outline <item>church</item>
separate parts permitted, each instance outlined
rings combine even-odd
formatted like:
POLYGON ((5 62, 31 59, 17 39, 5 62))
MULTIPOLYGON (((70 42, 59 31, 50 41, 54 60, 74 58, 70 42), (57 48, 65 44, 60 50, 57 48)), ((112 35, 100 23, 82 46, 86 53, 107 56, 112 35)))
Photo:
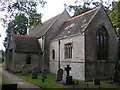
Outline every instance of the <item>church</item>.
MULTIPOLYGON (((45 69, 49 72, 51 73, 55 73, 56 74, 58 69, 60 68, 64 69, 69 64, 71 68, 70 75, 74 77, 72 78, 74 79, 86 81, 96 79, 109 79, 113 77, 114 65, 116 64, 118 57, 118 45, 117 47, 118 39, 115 30, 114 30, 111 22, 103 7, 101 6, 100 6, 77 16, 70 18, 70 16, 66 10, 52 18, 44 22, 43 24, 36 27, 30 29, 29 32, 27 36, 17 35, 12 35, 13 39, 11 42, 14 40, 16 43, 15 47, 11 48, 9 44, 8 47, 7 51, 12 52, 6 55, 10 58, 10 54, 14 57, 14 60, 10 59, 6 60, 7 62, 6 66, 10 67, 9 62, 11 60, 12 65, 14 66, 12 70, 23 70, 21 69, 16 67, 19 66, 18 67, 23 64, 27 65, 27 59, 30 64, 28 67, 33 65, 38 64, 40 70, 45 69), (20 45, 19 41, 16 37, 22 38, 20 39, 26 38, 28 43, 27 44, 23 43, 20 45), (12 61, 25 62, 18 65, 18 63, 13 62, 12 61), (20 47, 18 52, 17 51, 16 46, 20 47), (19 57, 15 57, 15 51, 19 57), (24 50, 23 47, 26 47, 27 51, 24 50), (33 60, 30 63, 29 60, 33 60), (19 59, 22 57, 24 59, 19 59), (28 40, 31 39, 30 41, 28 40), (23 55, 24 57, 21 56, 23 55), (33 63, 36 62, 38 63, 33 63)), ((12 45, 11 43, 11 47, 15 45, 14 41, 12 45)))

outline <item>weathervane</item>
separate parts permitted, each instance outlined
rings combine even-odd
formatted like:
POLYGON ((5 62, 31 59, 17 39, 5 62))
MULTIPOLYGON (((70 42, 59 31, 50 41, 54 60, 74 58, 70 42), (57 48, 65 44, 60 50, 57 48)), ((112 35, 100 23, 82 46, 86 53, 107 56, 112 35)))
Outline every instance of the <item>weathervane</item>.
POLYGON ((103 4, 103 0, 100 0, 101 4, 102 6, 103 4))
POLYGON ((67 6, 65 2, 64 4, 64 8, 65 10, 67 6))

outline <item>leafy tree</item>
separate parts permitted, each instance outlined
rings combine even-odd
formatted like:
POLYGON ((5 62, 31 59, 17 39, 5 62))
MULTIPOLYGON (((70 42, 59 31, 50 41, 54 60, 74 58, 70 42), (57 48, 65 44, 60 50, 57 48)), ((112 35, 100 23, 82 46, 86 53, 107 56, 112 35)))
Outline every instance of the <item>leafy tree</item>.
POLYGON ((29 27, 33 25, 37 25, 35 24, 38 23, 36 24, 41 23, 41 18, 42 14, 41 13, 37 13, 36 8, 37 5, 41 5, 43 8, 44 6, 46 2, 47 1, 41 0, 38 1, 40 2, 35 2, 35 0, 32 2, 31 0, 31 2, 28 0, 24 0, 27 2, 22 1, 24 2, 17 2, 17 0, 9 0, 3 1, 5 0, 0 0, 0 11, 5 13, 4 17, 0 18, 1 22, 2 21, 4 26, 7 27, 9 22, 15 18, 16 15, 17 17, 20 13, 24 13, 27 18, 28 18, 30 23, 29 24, 28 23, 29 27), (32 22, 31 20, 32 17, 32 22))
POLYGON ((28 18, 23 14, 19 14, 21 15, 16 16, 14 20, 10 21, 9 25, 8 23, 8 28, 6 30, 7 34, 12 34, 10 33, 16 34, 25 35, 27 32, 28 22, 28 18))
POLYGON ((83 3, 79 2, 78 1, 80 0, 77 0, 76 4, 78 5, 76 5, 72 6, 74 5, 70 5, 69 4, 68 9, 71 13, 73 10, 74 14, 73 16, 76 16, 90 10, 101 5, 103 5, 106 11, 109 12, 111 8, 111 3, 105 2, 104 1, 104 5, 102 0, 101 0, 101 4, 100 2, 93 2, 93 0, 83 0, 83 3))
POLYGON ((76 6, 70 5, 69 4, 68 9, 71 13, 71 11, 74 11, 74 13, 73 17, 83 13, 92 9, 93 8, 89 7, 90 3, 85 3, 82 5, 77 5, 79 6, 75 5, 76 6))
POLYGON ((109 12, 109 16, 111 20, 113 25, 117 32, 119 37, 120 37, 120 1, 116 2, 113 2, 113 6, 112 4, 113 7, 110 13, 109 12))
MULTIPOLYGON (((6 47, 7 42, 9 39, 11 35, 12 34, 16 34, 25 35, 27 33, 27 29, 31 27, 31 26, 35 26, 41 24, 41 19, 42 15, 41 13, 37 13, 36 6, 37 8, 38 2, 13 2, 15 1, 10 2, 11 0, 10 1, 8 0, 7 3, 2 2, 3 1, 1 0, 0 1, 1 3, 2 1, 1 5, 2 7, 1 6, 0 10, 5 12, 6 10, 7 14, 4 15, 6 16, 0 19, 5 23, 3 25, 8 28, 6 30, 7 36, 4 41, 4 46, 6 47)), ((43 7, 46 2, 47 1, 40 0, 39 4, 43 7)))

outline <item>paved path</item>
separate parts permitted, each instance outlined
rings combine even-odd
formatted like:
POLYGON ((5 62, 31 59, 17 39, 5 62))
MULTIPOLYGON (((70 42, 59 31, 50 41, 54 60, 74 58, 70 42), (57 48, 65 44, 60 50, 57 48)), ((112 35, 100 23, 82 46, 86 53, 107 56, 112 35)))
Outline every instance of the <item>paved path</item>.
POLYGON ((38 89, 43 90, 38 87, 20 78, 16 76, 1 68, 0 69, 0 73, 2 73, 5 77, 6 78, 13 83, 17 83, 18 84, 18 88, 32 88, 29 90, 33 89, 37 89, 38 90, 38 89))

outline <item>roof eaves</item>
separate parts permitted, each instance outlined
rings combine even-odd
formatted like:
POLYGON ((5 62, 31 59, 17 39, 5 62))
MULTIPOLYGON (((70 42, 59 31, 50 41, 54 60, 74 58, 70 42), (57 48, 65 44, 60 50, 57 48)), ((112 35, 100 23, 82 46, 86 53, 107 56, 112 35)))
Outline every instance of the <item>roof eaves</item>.
POLYGON ((14 34, 14 37, 21 37, 32 38, 39 38, 35 36, 23 35, 14 34))
POLYGON ((67 38, 74 37, 80 35, 84 34, 83 33, 82 31, 81 33, 79 33, 67 36, 58 38, 56 39, 50 40, 50 42, 55 41, 62 40, 67 38))

